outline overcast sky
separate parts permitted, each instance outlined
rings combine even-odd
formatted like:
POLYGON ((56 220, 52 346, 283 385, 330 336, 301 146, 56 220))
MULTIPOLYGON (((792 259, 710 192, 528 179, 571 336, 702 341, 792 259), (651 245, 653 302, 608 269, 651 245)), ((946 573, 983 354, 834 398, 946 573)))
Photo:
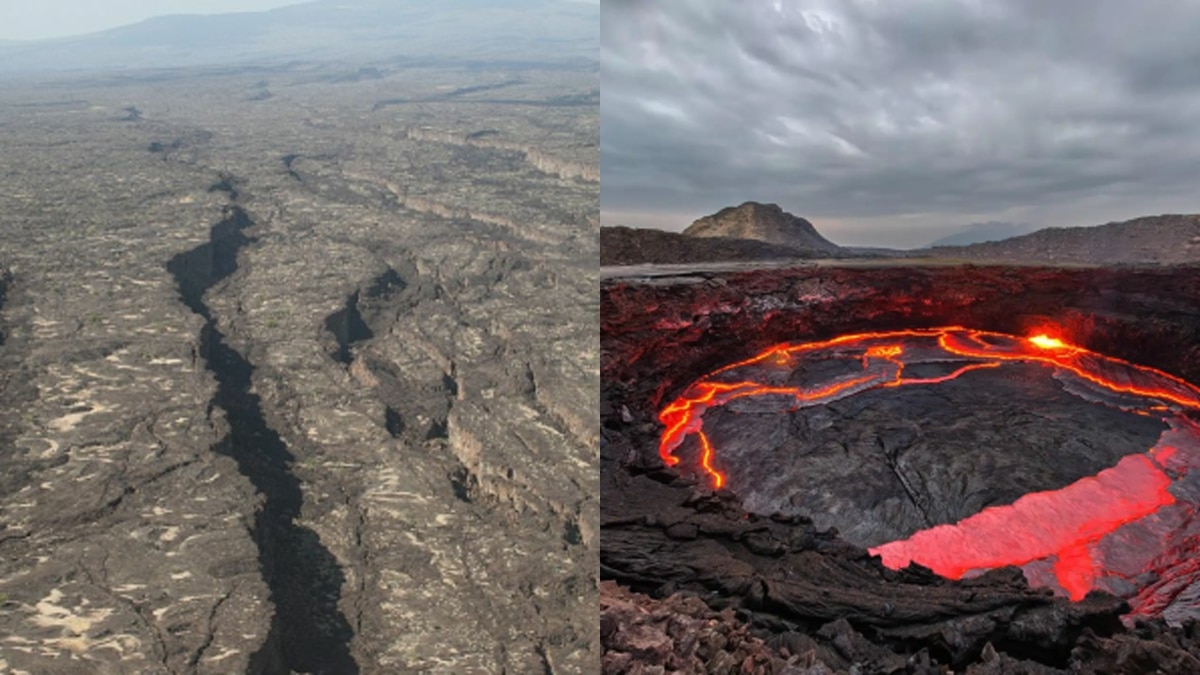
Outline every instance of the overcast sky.
POLYGON ((298 3, 302 0, 0 0, 0 40, 26 40, 68 36, 98 31, 137 22, 153 16, 189 13, 217 13, 243 11, 259 11, 298 3))
POLYGON ((1003 221, 1045 226, 1091 225, 1143 215, 1200 212, 1200 2, 1103 0, 1085 2, 1007 1, 765 0, 604 0, 602 4, 602 223, 680 230, 698 217, 747 200, 774 202, 811 221, 835 243, 917 247, 975 222, 1003 221))

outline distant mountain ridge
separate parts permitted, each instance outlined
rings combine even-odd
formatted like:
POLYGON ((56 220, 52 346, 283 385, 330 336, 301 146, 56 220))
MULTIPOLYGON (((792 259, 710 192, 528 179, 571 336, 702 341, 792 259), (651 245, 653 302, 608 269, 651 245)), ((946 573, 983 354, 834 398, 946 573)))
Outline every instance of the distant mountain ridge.
POLYGON ((1106 265, 1111 264, 1176 264, 1200 262, 1200 215, 1172 214, 1137 218, 1132 220, 1088 227, 1050 228, 1005 240, 954 247, 941 247, 919 251, 919 255, 1005 262, 1106 265))
POLYGON ((559 0, 316 0, 266 11, 156 17, 134 24, 82 36, 0 45, 0 73, 139 68, 159 68, 353 58, 379 61, 405 57, 473 61, 509 60, 594 62, 599 48, 599 5, 559 0))
POLYGON ((718 237, 753 240, 800 250, 831 255, 843 254, 842 248, 824 238, 809 221, 789 213, 776 204, 765 204, 749 201, 735 207, 728 207, 708 216, 698 219, 682 232, 685 236, 698 237, 718 237))
POLYGON ((927 247, 948 246, 962 246, 991 241, 998 241, 1030 233, 1035 230, 1035 226, 1025 223, 1017 223, 993 221, 979 223, 972 223, 960 231, 938 239, 930 243, 927 247))
POLYGON ((708 216, 697 219, 681 233, 621 226, 601 228, 601 265, 671 264, 711 262, 854 257, 853 253, 825 239, 809 221, 786 212, 778 205, 748 201, 736 207, 728 207, 708 216))
MULTIPOLYGON (((1005 239, 960 246, 941 246, 907 251, 840 247, 825 239, 808 221, 785 212, 778 205, 747 202, 698 219, 682 233, 619 227, 601 227, 601 265, 615 265, 828 258, 862 258, 889 259, 940 258, 1001 264, 1090 265, 1151 265, 1200 264, 1200 214, 1172 214, 1146 217, 1094 226, 1045 229, 1005 239)), ((1000 222, 1002 230, 1014 225, 1000 222)))

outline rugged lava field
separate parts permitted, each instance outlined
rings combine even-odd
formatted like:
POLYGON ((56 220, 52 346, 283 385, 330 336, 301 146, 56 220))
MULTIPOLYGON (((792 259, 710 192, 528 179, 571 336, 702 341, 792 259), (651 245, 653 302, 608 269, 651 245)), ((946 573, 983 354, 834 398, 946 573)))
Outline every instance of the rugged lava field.
POLYGON ((1200 381, 1200 268, 1041 268, 875 265, 612 279, 602 286, 602 577, 665 603, 605 585, 602 593, 605 664, 614 669, 632 659, 676 666, 733 662, 778 670, 786 663, 874 672, 935 672, 945 667, 974 672, 1190 672, 1197 661, 1196 479, 1199 392, 1188 383, 1200 381), (685 641, 671 622, 702 620, 727 637, 685 641), (684 601, 690 595, 727 614, 710 616, 684 601))
POLYGON ((447 65, 377 62, 370 71, 339 63, 146 71, 8 82, 0 96, 0 289, 3 299, 0 356, 0 673, 577 672, 593 670, 600 656, 596 624, 597 498, 597 72, 589 62, 447 65))

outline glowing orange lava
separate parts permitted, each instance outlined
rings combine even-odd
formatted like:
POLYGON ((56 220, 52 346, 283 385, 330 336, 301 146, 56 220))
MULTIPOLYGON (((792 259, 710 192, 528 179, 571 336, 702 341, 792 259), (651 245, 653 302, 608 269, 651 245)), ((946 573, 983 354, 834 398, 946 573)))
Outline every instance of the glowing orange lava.
POLYGON ((1038 334, 1029 338, 1029 342, 1042 349, 1061 349, 1068 346, 1059 339, 1051 337, 1045 334, 1038 334))
MULTIPOLYGON (((1044 334, 1023 338, 999 333, 954 327, 853 334, 818 342, 776 345, 753 357, 721 368, 695 382, 678 398, 659 411, 659 420, 666 428, 660 439, 660 456, 666 465, 675 466, 681 461, 673 453, 688 435, 699 432, 702 427, 701 417, 705 411, 739 398, 770 395, 792 397, 798 405, 824 403, 844 395, 875 387, 936 384, 950 380, 975 369, 996 367, 1005 362, 1019 361, 1040 363, 1069 372, 1106 391, 1157 400, 1162 404, 1200 410, 1200 392, 1186 382, 1162 372, 1098 354, 1044 334), (723 382, 719 378, 736 369, 752 365, 777 365, 791 363, 793 357, 824 350, 859 351, 865 375, 835 382, 812 390, 749 381, 723 382), (947 375, 933 378, 904 378, 904 339, 935 339, 938 347, 951 356, 975 361, 947 375), (1177 385, 1173 387, 1145 387, 1108 378, 1095 367, 1097 363, 1115 364, 1153 374, 1155 379, 1177 385)), ((726 482, 719 469, 705 469, 713 484, 726 482)))
MULTIPOLYGON (((719 453, 703 430, 704 412, 746 397, 775 397, 783 410, 826 403, 872 388, 938 384, 979 369, 996 368, 1010 362, 1038 363, 1061 375, 1074 376, 1096 390, 1120 396, 1118 405, 1133 412, 1161 417, 1175 410, 1200 410, 1200 391, 1186 382, 1162 372, 1092 352, 1044 332, 1026 337, 956 327, 853 334, 817 342, 775 345, 756 356, 718 369, 695 382, 658 414, 664 428, 658 452, 666 465, 677 466, 683 461, 674 453, 693 434, 700 445, 696 470, 707 476, 714 489, 727 485, 727 477, 719 468, 719 453), (810 388, 783 384, 799 359, 807 356, 818 359, 847 359, 860 364, 861 372, 851 372, 810 388), (905 367, 914 363, 949 363, 962 362, 948 374, 932 377, 905 377, 905 367)), ((1093 547, 1101 538, 1176 501, 1167 489, 1173 480, 1163 468, 1175 455, 1177 449, 1163 446, 1123 458, 1116 465, 1057 490, 1027 494, 1009 505, 988 508, 955 524, 937 526, 871 549, 888 567, 899 569, 915 561, 949 578, 1006 565, 1022 565, 1039 560, 1050 562, 1057 582, 1072 599, 1079 599, 1094 587, 1097 571, 1093 547)))
POLYGON ((1026 494, 1008 506, 990 507, 953 525, 943 525, 920 531, 908 539, 889 543, 870 549, 870 553, 881 556, 885 565, 900 570, 914 560, 945 577, 956 579, 971 571, 1010 565, 1020 566, 1038 559, 1056 556, 1055 573, 1060 584, 1074 600, 1081 599, 1092 586, 1093 567, 1087 546, 1123 525, 1141 518, 1175 501, 1167 489, 1171 482, 1160 466, 1145 454, 1126 456, 1116 465, 1058 490, 1026 494))
POLYGON ((714 476, 714 487, 720 489, 724 483, 724 477, 720 474, 713 471, 710 465, 712 453, 712 447, 706 435, 701 430, 698 434, 703 450, 701 460, 701 464, 703 468, 714 476))

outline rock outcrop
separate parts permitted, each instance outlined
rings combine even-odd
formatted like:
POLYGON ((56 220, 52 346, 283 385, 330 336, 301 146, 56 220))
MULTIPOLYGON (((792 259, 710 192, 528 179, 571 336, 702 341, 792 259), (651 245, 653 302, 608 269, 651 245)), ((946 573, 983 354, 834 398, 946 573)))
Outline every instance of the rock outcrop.
POLYGON ((841 248, 824 238, 809 221, 786 212, 779 205, 746 202, 736 207, 728 207, 716 213, 694 221, 682 234, 694 237, 718 237, 754 240, 805 251, 827 255, 839 254, 841 248))
POLYGON ((779 650, 773 649, 756 636, 751 635, 747 625, 736 617, 732 609, 714 612, 696 595, 678 594, 659 600, 626 589, 611 581, 601 583, 600 612, 601 637, 604 647, 602 671, 605 675, 643 671, 659 667, 675 673, 746 672, 780 673, 791 666, 811 668, 817 663, 814 651, 793 655, 786 646, 779 650))
MULTIPOLYGON (((408 128, 405 133, 410 140, 442 143, 459 146, 471 146, 511 151, 519 154, 531 165, 539 171, 569 180, 576 179, 594 183, 599 181, 599 158, 589 157, 589 161, 581 161, 543 150, 529 143, 509 140, 507 135, 497 130, 484 130, 469 132, 425 126, 408 128)), ((575 155, 589 155, 593 149, 579 146, 560 148, 560 152, 575 155)))

